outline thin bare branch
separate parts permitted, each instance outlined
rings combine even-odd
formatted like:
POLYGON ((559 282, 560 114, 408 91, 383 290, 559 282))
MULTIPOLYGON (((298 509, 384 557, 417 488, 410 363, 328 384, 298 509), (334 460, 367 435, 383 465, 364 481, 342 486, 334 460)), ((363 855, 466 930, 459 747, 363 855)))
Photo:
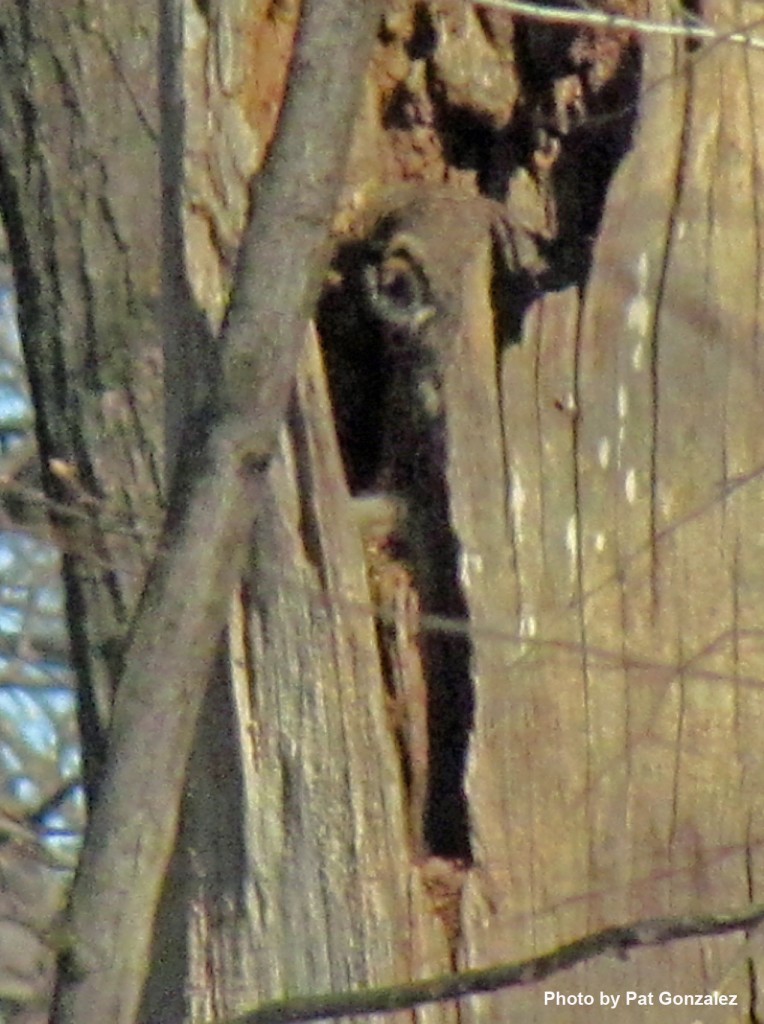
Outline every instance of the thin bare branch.
POLYGON ((409 1009, 420 1005, 488 993, 537 982, 602 955, 624 957, 628 950, 662 945, 683 938, 717 935, 755 927, 764 921, 764 905, 758 903, 739 912, 650 919, 628 925, 609 928, 564 945, 549 953, 523 961, 439 976, 402 985, 270 1002, 249 1013, 237 1017, 229 1024, 287 1024, 409 1009))
POLYGON ((764 24, 764 19, 758 19, 729 32, 699 24, 677 24, 640 19, 588 8, 548 6, 523 0, 479 0, 479 6, 500 9, 535 20, 559 24, 582 25, 615 30, 626 30, 646 35, 658 35, 703 41, 726 42, 742 45, 755 49, 764 49, 764 40, 751 35, 752 30, 761 29, 764 24))

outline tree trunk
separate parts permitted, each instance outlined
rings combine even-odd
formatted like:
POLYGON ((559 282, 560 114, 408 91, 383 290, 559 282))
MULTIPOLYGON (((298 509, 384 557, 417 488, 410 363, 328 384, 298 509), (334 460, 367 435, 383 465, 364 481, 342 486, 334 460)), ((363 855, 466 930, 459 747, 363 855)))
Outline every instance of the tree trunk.
POLYGON ((159 324, 159 265, 158 112, 151 40, 157 35, 154 3, 140 2, 122 10, 118 6, 33 3, 7 3, 0 14, 2 62, 0 200, 14 265, 20 327, 35 410, 45 490, 52 502, 51 515, 63 552, 72 658, 78 674, 86 788, 91 796, 100 770, 114 684, 120 668, 124 638, 152 548, 163 472, 161 402, 162 357, 159 324))
MULTIPOLYGON (((370 69, 338 223, 339 253, 316 321, 253 538, 249 569, 232 599, 227 648, 211 679, 189 772, 182 829, 160 916, 142 1020, 223 1019, 273 997, 376 985, 541 953, 598 928, 647 916, 728 910, 759 899, 760 663, 756 613, 764 584, 759 537, 761 419, 758 117, 764 67, 756 51, 596 29, 553 27, 446 0, 390 0, 370 69)), ((89 785, 95 788, 121 643, 138 595, 161 498, 158 109, 152 63, 158 28, 153 8, 102 3, 85 14, 73 4, 16 4, 1 13, 0 200, 11 243, 47 488, 62 541, 89 785)), ((293 4, 219 2, 163 6, 165 375, 169 449, 176 449, 183 412, 200 406, 248 207, 247 182, 262 162, 279 109, 298 11, 293 4)), ((660 993, 735 992, 741 1018, 757 1011, 758 973, 753 946, 735 935, 591 962, 545 984, 396 1015, 401 1021, 548 1019, 544 993, 639 993, 632 1019, 688 1020, 686 1007, 656 1007, 660 993)), ((700 11, 711 24, 735 26, 738 11, 718 0, 700 11)), ((659 4, 626 13, 669 19, 659 4)), ((565 1006, 570 1020, 592 1016, 589 1006, 565 1006)))
MULTIPOLYGON (((760 759, 755 736, 762 720, 761 663, 757 634, 762 581, 759 551, 763 406, 760 364, 762 270, 756 253, 763 233, 754 184, 762 170, 755 126, 761 118, 762 61, 747 50, 720 45, 699 51, 650 38, 644 42, 642 98, 634 143, 610 190, 586 288, 544 298, 526 322, 523 345, 504 354, 502 378, 512 493, 509 544, 515 559, 515 609, 486 608, 486 618, 527 639, 522 645, 479 644, 489 668, 479 670, 468 779, 473 839, 483 854, 488 882, 473 872, 463 908, 469 963, 485 963, 509 949, 518 957, 569 939, 590 928, 651 914, 712 910, 760 899, 760 759)), ((643 1004, 644 1019, 652 1018, 660 991, 688 993, 721 988, 755 1011, 759 988, 757 961, 741 936, 684 943, 618 961, 602 959, 547 986, 565 992, 654 993, 654 1005, 643 1004)), ((509 1005, 530 1017, 546 1014, 540 994, 530 990, 509 1005)), ((735 23, 736 9, 715 3, 702 11, 713 24, 735 23)), ((474 1007, 469 1019, 495 1019, 487 1001, 474 1007)), ((572 1008, 569 1019, 588 1019, 591 1010, 572 1008)))

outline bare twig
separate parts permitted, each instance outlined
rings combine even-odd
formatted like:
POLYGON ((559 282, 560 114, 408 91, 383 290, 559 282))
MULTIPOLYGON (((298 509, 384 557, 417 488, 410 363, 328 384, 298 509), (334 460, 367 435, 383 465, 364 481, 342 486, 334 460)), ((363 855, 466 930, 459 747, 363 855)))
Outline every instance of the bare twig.
POLYGON ((631 949, 659 946, 675 940, 691 937, 717 935, 754 927, 764 921, 764 905, 759 904, 734 913, 658 918, 606 929, 567 944, 549 953, 519 962, 445 975, 401 985, 326 995, 310 996, 266 1003, 253 1011, 235 1018, 230 1024, 286 1024, 408 1009, 425 1004, 487 993, 537 982, 604 954, 622 957, 631 949))
POLYGON ((754 49, 764 49, 764 40, 750 35, 751 30, 760 29, 764 23, 764 19, 759 19, 730 31, 721 30, 698 24, 677 24, 641 19, 589 8, 548 6, 541 3, 532 3, 525 0, 475 0, 480 6, 500 9, 535 20, 559 24, 582 25, 615 30, 626 30, 646 35, 657 35, 717 42, 727 42, 747 46, 754 49))

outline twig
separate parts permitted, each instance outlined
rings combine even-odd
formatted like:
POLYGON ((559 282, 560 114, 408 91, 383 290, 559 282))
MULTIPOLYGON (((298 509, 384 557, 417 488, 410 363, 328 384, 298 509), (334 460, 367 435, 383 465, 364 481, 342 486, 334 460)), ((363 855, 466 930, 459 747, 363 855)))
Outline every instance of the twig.
POLYGON ((425 1004, 491 992, 536 982, 604 954, 623 957, 628 950, 663 945, 671 941, 697 936, 711 936, 754 927, 764 921, 764 905, 758 904, 736 913, 696 915, 650 919, 628 925, 609 928, 564 945, 549 953, 519 962, 439 976, 402 985, 325 995, 310 996, 270 1002, 232 1020, 228 1024, 286 1024, 408 1009, 425 1004))
POLYGON ((624 15, 576 7, 560 7, 528 2, 524 0, 473 0, 481 6, 500 9, 535 20, 560 24, 587 25, 615 30, 627 30, 646 35, 661 35, 679 38, 726 42, 747 46, 753 49, 764 49, 764 40, 749 35, 750 30, 762 27, 764 19, 759 19, 729 32, 695 24, 676 24, 634 18, 624 15))

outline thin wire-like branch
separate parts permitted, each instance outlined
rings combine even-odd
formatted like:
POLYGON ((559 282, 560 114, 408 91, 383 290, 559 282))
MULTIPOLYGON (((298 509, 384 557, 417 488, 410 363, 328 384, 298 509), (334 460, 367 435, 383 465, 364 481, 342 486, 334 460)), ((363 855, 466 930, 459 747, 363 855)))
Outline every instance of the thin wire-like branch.
MULTIPOLYGON (((544 649, 580 653, 580 643, 552 637, 526 636, 501 624, 467 618, 423 613, 418 622, 421 633, 460 636, 537 652, 544 649)), ((598 659, 601 667, 620 671, 624 669, 661 674, 682 672, 686 678, 711 681, 719 681, 728 677, 714 670, 693 666, 689 662, 673 663, 625 653, 622 649, 611 650, 591 645, 586 648, 590 657, 598 659)), ((116 511, 112 513, 106 502, 100 502, 99 523, 104 533, 154 539, 159 539, 159 527, 149 521, 132 522, 116 511)), ((19 494, 60 515, 86 520, 92 516, 92 512, 51 501, 42 491, 13 484, 3 484, 0 476, 0 496, 4 493, 19 494)), ((345 611, 365 616, 372 615, 385 625, 395 626, 395 619, 381 611, 371 602, 338 593, 331 599, 345 611)), ((757 466, 754 470, 718 485, 718 494, 713 500, 724 499, 743 487, 762 480, 764 466, 757 466)), ((699 514, 695 508, 690 515, 679 517, 665 526, 658 535, 658 541, 666 540, 699 514)), ((764 679, 757 675, 736 674, 735 679, 736 686, 762 688, 764 679)), ((127 572, 126 567, 113 560, 100 559, 89 551, 87 556, 102 567, 127 572)), ((612 582, 611 578, 606 578, 584 596, 587 600, 612 582)), ((16 647, 7 642, 5 653, 0 636, 0 653, 12 657, 16 647)), ((0 676, 0 688, 5 685, 16 685, 16 675, 10 672, 6 684, 0 676)), ((326 597, 323 587, 315 586, 315 595, 318 600, 326 597)), ((643 551, 638 547, 625 562, 635 561, 643 551)), ((41 686, 51 685, 60 686, 60 679, 54 678, 50 683, 42 682, 41 686)), ((742 633, 759 636, 762 631, 750 630, 742 633)), ((719 642, 728 636, 724 631, 715 640, 719 642)), ((29 526, 23 526, 24 533, 30 533, 29 526)))
POLYGON ((717 935, 758 926, 764 919, 764 905, 758 903, 739 912, 650 919, 628 925, 609 928, 564 945, 549 953, 523 961, 461 972, 395 986, 334 994, 302 997, 264 1004, 255 1010, 235 1018, 230 1024, 286 1024, 408 1009, 425 1004, 487 993, 536 982, 604 954, 622 957, 631 949, 664 945, 671 941, 692 937, 717 935))
POLYGON ((535 20, 558 24, 587 25, 599 28, 631 31, 646 35, 661 35, 684 39, 695 39, 700 41, 727 42, 747 46, 754 49, 764 49, 764 40, 750 35, 751 30, 761 28, 764 23, 764 19, 759 19, 728 32, 698 24, 677 24, 640 19, 604 11, 571 7, 548 6, 523 0, 479 0, 479 6, 500 9, 535 20))

